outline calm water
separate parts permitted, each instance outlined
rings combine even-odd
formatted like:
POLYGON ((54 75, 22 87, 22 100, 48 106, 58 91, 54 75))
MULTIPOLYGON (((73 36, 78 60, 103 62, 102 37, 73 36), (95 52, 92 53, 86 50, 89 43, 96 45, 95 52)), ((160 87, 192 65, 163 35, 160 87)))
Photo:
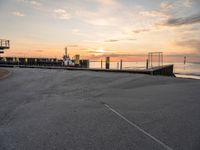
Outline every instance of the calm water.
MULTIPOLYGON (((200 63, 188 63, 184 65, 183 63, 164 63, 164 65, 170 64, 174 64, 174 73, 175 73, 177 77, 189 78, 200 79, 200 63)), ((123 69, 145 69, 146 63, 144 62, 123 62, 123 69)), ((90 68, 101 68, 101 62, 90 62, 90 68)), ((119 69, 120 62, 111 62, 110 64, 110 68, 113 69, 119 69)), ((105 62, 103 62, 103 68, 105 68, 105 62)))
POLYGON ((192 78, 196 79, 200 79, 200 64, 196 63, 188 63, 185 65, 182 63, 174 63, 174 71, 177 77, 192 78))

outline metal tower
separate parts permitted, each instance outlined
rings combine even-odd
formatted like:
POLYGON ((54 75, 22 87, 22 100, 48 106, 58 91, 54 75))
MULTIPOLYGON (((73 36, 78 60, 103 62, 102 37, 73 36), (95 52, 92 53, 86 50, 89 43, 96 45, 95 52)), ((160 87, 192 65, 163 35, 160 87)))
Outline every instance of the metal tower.
POLYGON ((10 47, 10 41, 9 40, 1 39, 0 39, 0 53, 4 53, 5 48, 6 49, 9 49, 10 47))

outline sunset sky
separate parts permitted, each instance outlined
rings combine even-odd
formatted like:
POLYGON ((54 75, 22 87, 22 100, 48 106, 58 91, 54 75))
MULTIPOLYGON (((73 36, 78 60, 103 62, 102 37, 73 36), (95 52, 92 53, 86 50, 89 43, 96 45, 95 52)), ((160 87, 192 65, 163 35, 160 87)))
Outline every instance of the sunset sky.
POLYGON ((88 58, 95 58, 107 56, 116 57, 130 57, 136 55, 144 55, 151 51, 163 51, 165 55, 181 56, 186 55, 193 57, 200 56, 200 0, 57 0, 0 0, 0 38, 11 40, 11 48, 5 52, 5 56, 45 57, 55 57, 59 58, 63 57, 65 45, 68 47, 70 55, 79 54, 83 57, 88 58))

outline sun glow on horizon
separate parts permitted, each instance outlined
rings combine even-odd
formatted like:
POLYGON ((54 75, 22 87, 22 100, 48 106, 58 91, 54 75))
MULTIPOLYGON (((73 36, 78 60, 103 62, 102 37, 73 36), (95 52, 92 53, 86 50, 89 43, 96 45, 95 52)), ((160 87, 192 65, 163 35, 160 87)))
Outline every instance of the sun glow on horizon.
POLYGON ((101 48, 101 49, 96 50, 97 53, 103 53, 107 52, 107 51, 101 48))

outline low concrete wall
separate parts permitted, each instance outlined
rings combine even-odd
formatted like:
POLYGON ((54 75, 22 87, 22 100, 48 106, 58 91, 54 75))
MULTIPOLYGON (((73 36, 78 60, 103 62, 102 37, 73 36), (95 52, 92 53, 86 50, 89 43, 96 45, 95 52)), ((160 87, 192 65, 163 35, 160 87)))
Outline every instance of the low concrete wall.
POLYGON ((155 75, 170 76, 175 76, 173 72, 174 65, 167 65, 163 66, 157 67, 150 69, 149 70, 151 75, 155 75))
POLYGON ((175 77, 174 73, 173 72, 173 65, 169 65, 157 67, 146 70, 126 70, 110 69, 96 69, 84 68, 70 67, 66 67, 50 66, 40 66, 24 65, 4 65, 0 64, 0 67, 11 67, 28 68, 32 68, 49 69, 61 69, 72 70, 76 71, 78 70, 85 71, 106 72, 110 72, 127 73, 132 73, 143 74, 156 75, 167 76, 171 76, 175 77))

